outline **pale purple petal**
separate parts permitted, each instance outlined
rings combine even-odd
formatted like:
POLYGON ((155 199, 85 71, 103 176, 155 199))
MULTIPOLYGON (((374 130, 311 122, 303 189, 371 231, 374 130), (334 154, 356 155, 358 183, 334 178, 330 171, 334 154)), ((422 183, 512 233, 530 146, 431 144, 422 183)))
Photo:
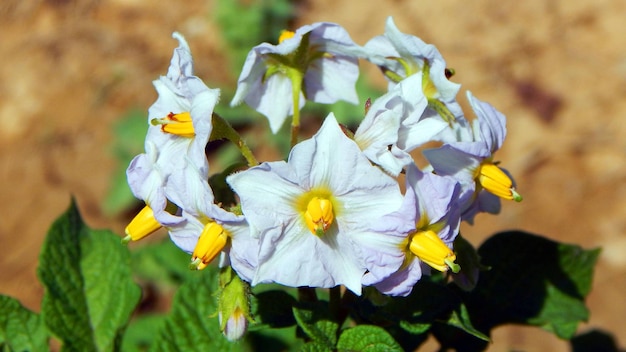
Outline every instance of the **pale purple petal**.
POLYGON ((498 111, 491 105, 476 98, 468 90, 467 97, 477 117, 479 124, 481 140, 488 144, 488 148, 492 154, 499 149, 500 149, 506 136, 506 119, 504 115, 498 111))
POLYGON ((333 55, 330 57, 313 61, 309 66, 304 79, 306 98, 312 101, 324 104, 331 104, 341 100, 357 105, 359 101, 355 86, 357 80, 359 75, 358 60, 356 57, 351 57, 339 55, 333 55))

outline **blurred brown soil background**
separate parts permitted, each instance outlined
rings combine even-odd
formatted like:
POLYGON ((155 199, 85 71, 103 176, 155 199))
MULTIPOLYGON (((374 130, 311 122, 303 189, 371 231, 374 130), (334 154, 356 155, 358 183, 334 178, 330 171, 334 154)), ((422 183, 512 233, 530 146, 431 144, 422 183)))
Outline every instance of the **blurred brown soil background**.
MULTIPOLYGON (((492 233, 508 229, 521 229, 587 248, 603 247, 588 304, 591 311, 591 321, 579 327, 581 332, 598 329, 613 333, 620 346, 626 345, 626 143, 626 85, 626 50, 624 46, 626 2, 616 0, 506 1, 487 0, 465 1, 380 1, 313 0, 297 2, 296 26, 318 21, 334 21, 344 26, 359 45, 384 31, 385 18, 392 15, 400 29, 436 45, 457 73, 452 80, 463 84, 459 98, 466 108, 465 89, 494 105, 508 117, 508 137, 497 157, 515 177, 524 200, 521 204, 505 203, 500 216, 480 215, 475 225, 463 227, 463 234, 477 246, 492 233)), ((155 2, 143 0, 34 0, 28 1, 4 0, 0 5, 0 237, 0 293, 16 297, 26 306, 38 312, 43 289, 35 277, 39 251, 50 223, 66 209, 73 194, 83 215, 92 228, 109 228, 122 235, 126 217, 107 217, 100 207, 109 187, 116 162, 111 153, 112 125, 134 106, 146 110, 157 97, 150 82, 166 71, 175 42, 170 35, 175 30, 185 35, 194 53, 196 73, 211 87, 230 88, 237 79, 228 73, 222 37, 212 15, 215 1, 155 2)), ((569 344, 537 328, 505 327, 494 330, 492 350, 569 351, 569 344)), ((376 69, 362 62, 367 72, 376 73, 376 69)))

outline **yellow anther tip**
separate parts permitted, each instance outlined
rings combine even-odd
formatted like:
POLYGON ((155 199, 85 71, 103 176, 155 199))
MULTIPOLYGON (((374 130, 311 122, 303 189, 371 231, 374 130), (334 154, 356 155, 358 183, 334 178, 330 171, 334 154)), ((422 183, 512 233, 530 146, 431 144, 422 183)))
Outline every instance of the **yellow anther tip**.
POLYGON ((295 36, 295 32, 287 30, 282 30, 278 40, 279 44, 286 40, 294 37, 295 36))
POLYGON ((202 262, 201 258, 192 258, 192 260, 189 264, 189 269, 192 270, 200 270, 204 267, 200 267, 202 266, 202 262))
POLYGON ((516 191, 516 190, 512 188, 511 190, 512 194, 513 200, 517 202, 521 202, 523 199, 522 195, 517 192, 516 191))

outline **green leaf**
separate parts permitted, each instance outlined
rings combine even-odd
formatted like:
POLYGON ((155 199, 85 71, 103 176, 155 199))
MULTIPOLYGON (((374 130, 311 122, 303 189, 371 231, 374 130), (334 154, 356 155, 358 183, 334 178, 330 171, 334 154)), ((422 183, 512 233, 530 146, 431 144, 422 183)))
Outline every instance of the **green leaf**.
POLYGON ((478 282, 480 272, 488 269, 480 264, 480 258, 474 246, 459 234, 454 241, 454 251, 456 255, 456 263, 461 267, 461 271, 457 273, 452 273, 451 275, 456 285, 465 291, 472 291, 478 282))
POLYGON ((367 300, 361 301, 358 307, 358 312, 365 323, 382 326, 395 325, 412 334, 421 334, 427 331, 431 325, 436 320, 447 319, 450 313, 459 303, 459 298, 454 291, 440 283, 429 281, 431 277, 423 277, 414 287, 410 295, 406 297, 394 297, 381 306, 374 306, 367 300))
POLYGON ((468 297, 468 308, 475 326, 482 331, 489 331, 495 326, 507 323, 518 323, 538 326, 554 333, 561 338, 568 339, 574 335, 579 322, 588 320, 589 313, 584 301, 590 290, 594 268, 600 249, 585 250, 575 245, 563 244, 539 236, 521 232, 505 232, 493 236, 480 247, 478 252, 485 265, 490 266, 491 270, 483 272, 476 288, 468 297))
POLYGON ((274 352, 297 351, 301 349, 304 342, 296 336, 296 325, 285 328, 269 328, 253 330, 256 325, 251 326, 249 331, 245 337, 246 341, 249 346, 258 346, 255 350, 266 352, 274 352))
POLYGON ((171 310, 152 346, 151 351, 239 351, 244 349, 244 345, 240 343, 232 343, 227 340, 220 331, 217 313, 217 299, 215 295, 218 289, 218 281, 216 269, 211 266, 203 270, 195 272, 179 289, 174 298, 171 310))
POLYGON ((189 269, 190 255, 179 249, 168 237, 160 242, 147 244, 141 246, 131 252, 131 261, 133 272, 137 277, 154 283, 162 288, 162 286, 178 287, 188 278, 195 273, 189 269))
POLYGON ((334 349, 337 342, 337 332, 339 327, 337 323, 331 320, 328 313, 328 303, 320 301, 318 302, 302 302, 293 308, 293 313, 297 323, 304 332, 316 345, 323 346, 330 349, 334 349))
POLYGON ((122 343, 121 350, 125 352, 135 352, 146 351, 151 345, 160 328, 164 323, 165 319, 164 315, 151 314, 137 317, 132 320, 128 326, 124 335, 122 343))
POLYGON ((43 351, 48 349, 48 341, 49 335, 39 315, 25 308, 15 299, 11 297, 0 295, 0 349, 14 351, 43 351))
POLYGON ((465 305, 461 304, 457 310, 453 311, 447 323, 452 326, 456 327, 478 338, 487 342, 490 341, 489 337, 484 334, 473 327, 470 319, 469 314, 465 305))
POLYGON ((121 340, 121 335, 130 316, 140 297, 140 289, 131 279, 128 248, 120 244, 120 238, 109 231, 91 229, 84 224, 73 200, 68 210, 51 227, 43 246, 38 269, 38 275, 45 288, 42 306, 42 317, 49 330, 62 340, 64 350, 99 351, 116 350, 121 340))
POLYGON ((302 352, 333 352, 334 350, 333 348, 329 347, 324 343, 313 341, 314 342, 310 342, 303 344, 299 351, 302 352))
POLYGON ((351 351, 374 352, 388 352, 395 351, 402 352, 403 350, 401 346, 395 341, 391 335, 381 327, 369 325, 360 325, 346 330, 340 335, 337 347, 339 351, 351 351))

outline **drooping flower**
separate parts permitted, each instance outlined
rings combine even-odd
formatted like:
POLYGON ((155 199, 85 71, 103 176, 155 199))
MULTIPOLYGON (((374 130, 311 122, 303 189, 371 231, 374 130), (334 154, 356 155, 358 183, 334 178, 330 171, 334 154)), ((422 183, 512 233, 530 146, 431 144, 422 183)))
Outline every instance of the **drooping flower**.
POLYGON ((268 118, 271 130, 275 133, 280 129, 286 118, 300 110, 304 104, 305 99, 320 103, 329 104, 342 100, 355 104, 359 101, 354 87, 359 73, 357 52, 361 49, 352 40, 344 28, 334 23, 320 22, 301 27, 294 32, 284 32, 278 45, 263 43, 253 48, 248 55, 238 81, 238 88, 230 105, 236 105, 244 101, 250 106, 268 118))
POLYGON ((373 103, 369 109, 354 135, 354 140, 372 162, 380 166, 392 175, 397 176, 404 167, 413 162, 409 152, 431 140, 436 140, 441 131, 448 127, 448 123, 438 115, 423 116, 428 103, 421 90, 422 73, 418 72, 401 81, 373 103))
POLYGON ((448 79, 451 75, 451 71, 446 68, 446 63, 441 54, 434 45, 423 42, 420 38, 400 32, 391 17, 386 20, 385 34, 371 39, 365 46, 367 54, 366 59, 380 67, 391 87, 407 77, 420 72, 422 76, 422 85, 421 89, 428 102, 428 108, 424 113, 428 115, 439 115, 450 124, 462 118, 462 111, 456 100, 456 96, 460 88, 460 84, 454 83, 448 79))
POLYGON ((364 273, 374 268, 391 273, 398 267, 372 259, 371 252, 397 251, 392 242, 384 240, 390 236, 378 235, 375 241, 367 241, 373 236, 362 236, 369 230, 369 223, 395 210, 400 206, 402 199, 397 182, 369 162, 354 141, 346 137, 331 113, 315 136, 298 144, 293 148, 287 161, 265 163, 228 177, 227 181, 240 197, 242 210, 251 226, 259 231, 259 250, 258 265, 252 285, 267 282, 274 282, 293 287, 305 286, 329 288, 341 284, 357 294, 361 294, 361 280, 364 273))
POLYGON ((258 241, 250 236, 250 228, 242 215, 237 215, 222 208, 214 202, 214 195, 208 183, 199 170, 188 164, 179 174, 171 175, 168 187, 172 189, 172 195, 182 209, 181 216, 185 221, 168 227, 170 237, 175 244, 185 252, 192 254, 190 267, 199 270, 203 269, 222 252, 226 257, 226 264, 230 264, 244 281, 251 281, 256 267, 256 258, 258 250, 258 241))
POLYGON ((177 202, 171 199, 171 189, 167 188, 168 177, 181 171, 187 164, 192 165, 204 175, 208 175, 208 162, 205 156, 204 149, 212 130, 211 119, 213 109, 219 97, 219 89, 210 89, 197 77, 193 75, 193 65, 189 47, 180 33, 174 33, 173 37, 179 41, 179 45, 174 51, 167 75, 161 77, 153 82, 159 96, 154 104, 149 108, 148 117, 149 126, 145 142, 145 153, 137 156, 132 160, 127 170, 127 176, 130 188, 136 197, 145 201, 147 207, 141 214, 149 214, 137 220, 134 225, 127 229, 127 240, 140 238, 146 235, 145 231, 138 233, 133 229, 158 229, 158 224, 166 226, 183 221, 175 217, 165 207, 176 208, 177 202))
POLYGON ((451 178, 423 172, 417 169, 416 165, 412 164, 407 168, 406 191, 404 202, 399 210, 384 217, 373 225, 374 232, 392 235, 395 239, 397 245, 401 252, 402 265, 398 271, 389 276, 382 275, 375 270, 371 270, 364 277, 364 284, 373 285, 383 293, 396 296, 407 296, 411 292, 414 285, 424 274, 428 274, 432 268, 444 272, 450 270, 457 273, 460 268, 455 262, 456 256, 452 250, 452 245, 459 231, 460 217, 460 210, 456 204, 459 191, 459 184, 451 178))
POLYGON ((471 223, 478 212, 485 212, 496 214, 500 211, 500 198, 518 201, 522 200, 521 195, 516 191, 514 182, 506 170, 500 168, 494 160, 494 153, 501 147, 506 135, 506 120, 504 115, 499 112, 492 106, 473 97, 472 92, 467 92, 468 99, 477 117, 472 126, 473 141, 449 143, 439 148, 424 151, 424 155, 429 161, 435 173, 453 177, 462 185, 462 191, 459 199, 462 209, 462 219, 471 223))

